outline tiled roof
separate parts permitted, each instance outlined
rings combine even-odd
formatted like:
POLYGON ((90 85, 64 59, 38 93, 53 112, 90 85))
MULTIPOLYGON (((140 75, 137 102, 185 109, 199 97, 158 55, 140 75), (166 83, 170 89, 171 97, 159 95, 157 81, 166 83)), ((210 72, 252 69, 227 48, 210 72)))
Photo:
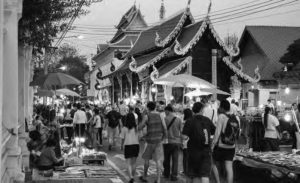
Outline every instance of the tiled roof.
POLYGON ((141 32, 141 33, 137 41, 132 49, 128 52, 127 56, 134 55, 136 54, 156 47, 155 41, 156 35, 157 32, 160 37, 162 41, 163 40, 170 35, 173 31, 178 25, 181 19, 185 14, 187 10, 184 10, 165 20, 164 20, 158 24, 153 26, 152 27, 141 32))
POLYGON ((168 62, 167 63, 163 65, 158 69, 160 77, 168 73, 174 69, 182 63, 186 58, 187 57, 182 57, 184 58, 180 58, 176 60, 168 62))
POLYGON ((249 32, 249 33, 256 42, 258 45, 266 55, 271 61, 278 62, 281 57, 286 53, 288 46, 294 42, 295 40, 300 38, 300 27, 292 27, 270 26, 246 26, 245 30, 249 32))
POLYGON ((138 35, 127 35, 125 36, 117 42, 114 43, 109 45, 111 47, 130 47, 134 44, 138 37, 138 35))
POLYGON ((191 41, 198 31, 201 26, 203 22, 201 21, 199 22, 197 22, 191 25, 187 26, 183 28, 181 33, 177 39, 182 47, 184 47, 191 41))
POLYGON ((133 18, 134 14, 136 11, 137 10, 136 5, 134 5, 124 14, 119 23, 116 27, 116 28, 120 29, 118 28, 123 28, 127 25, 125 24, 129 24, 131 19, 133 18))
POLYGON ((265 62, 250 61, 252 62, 244 62, 242 57, 242 64, 245 69, 243 71, 253 77, 254 69, 258 66, 260 70, 259 72, 262 80, 270 80, 274 79, 273 77, 273 73, 279 71, 283 65, 279 61, 282 56, 286 53, 288 46, 294 42, 295 40, 300 38, 300 27, 292 27, 270 26, 246 26, 246 27, 240 41, 239 45, 242 50, 248 34, 251 37, 256 45, 265 56, 265 62))

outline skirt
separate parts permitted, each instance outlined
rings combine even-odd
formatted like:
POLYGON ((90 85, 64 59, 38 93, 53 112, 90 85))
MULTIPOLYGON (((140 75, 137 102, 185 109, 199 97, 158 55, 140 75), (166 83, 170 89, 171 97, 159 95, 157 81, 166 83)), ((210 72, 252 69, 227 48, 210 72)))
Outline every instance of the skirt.
POLYGON ((136 144, 132 145, 125 145, 124 152, 125 159, 134 158, 138 157, 139 153, 139 144, 136 144))

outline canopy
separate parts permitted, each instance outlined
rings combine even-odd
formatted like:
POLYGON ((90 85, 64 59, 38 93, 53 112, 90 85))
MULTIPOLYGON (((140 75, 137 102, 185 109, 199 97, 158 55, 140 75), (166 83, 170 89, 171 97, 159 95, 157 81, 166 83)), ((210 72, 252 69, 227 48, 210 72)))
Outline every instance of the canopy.
POLYGON ((216 86, 215 86, 207 81, 206 81, 202 79, 191 75, 185 74, 181 74, 177 75, 172 75, 162 78, 160 78, 154 81, 154 84, 165 85, 175 87, 180 87, 197 88, 216 88, 216 86))
POLYGON ((37 91, 34 95, 41 97, 50 97, 54 96, 55 92, 54 94, 54 91, 50 90, 42 90, 41 89, 37 90, 37 91))
POLYGON ((63 88, 65 89, 62 89, 56 90, 56 94, 59 95, 63 95, 80 97, 81 96, 77 93, 69 89, 63 88))
POLYGON ((50 73, 46 75, 43 75, 39 77, 30 83, 30 86, 41 86, 39 87, 50 89, 58 87, 63 87, 67 85, 78 85, 83 83, 74 77, 64 73, 50 73))
POLYGON ((230 94, 224 91, 218 89, 214 89, 204 88, 200 90, 204 92, 209 92, 213 93, 216 92, 216 94, 225 95, 230 95, 230 94))
POLYGON ((211 92, 201 91, 197 89, 197 90, 192 91, 185 94, 185 96, 191 97, 202 96, 212 94, 211 92))

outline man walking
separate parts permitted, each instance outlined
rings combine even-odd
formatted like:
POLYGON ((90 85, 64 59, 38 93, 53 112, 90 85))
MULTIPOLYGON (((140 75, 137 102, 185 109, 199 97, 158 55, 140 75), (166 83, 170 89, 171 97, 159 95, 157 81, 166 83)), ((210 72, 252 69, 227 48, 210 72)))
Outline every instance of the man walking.
POLYGON ((170 178, 171 181, 176 181, 179 179, 177 178, 178 172, 178 160, 181 143, 182 142, 181 137, 182 122, 180 118, 176 117, 173 112, 174 112, 172 106, 167 106, 165 109, 165 113, 166 115, 165 120, 167 128, 167 140, 166 144, 163 145, 164 153, 164 160, 163 164, 164 170, 163 174, 165 178, 170 178), (170 165, 170 164, 172 161, 172 169, 170 165))
POLYGON ((187 171, 187 175, 188 179, 187 182, 196 183, 209 183, 209 179, 212 165, 212 161, 211 150, 210 143, 211 145, 210 138, 211 134, 213 134, 215 130, 215 126, 210 119, 202 115, 202 110, 204 106, 201 102, 196 102, 193 106, 192 110, 194 114, 193 118, 187 121, 184 126, 183 131, 183 139, 188 140, 187 149, 188 155, 187 162, 188 160, 187 171))
POLYGON ((106 116, 108 120, 108 134, 109 146, 109 150, 112 150, 112 146, 115 146, 115 139, 119 133, 121 128, 121 115, 118 111, 117 113, 117 107, 115 106, 113 106, 113 108, 106 116), (119 130, 118 128, 119 126, 119 130))
POLYGON ((145 152, 143 153, 142 157, 144 160, 144 175, 139 179, 143 182, 147 182, 147 174, 149 166, 149 162, 152 158, 154 160, 156 164, 157 174, 157 178, 156 183, 160 183, 161 166, 161 162, 163 159, 163 153, 162 142, 166 135, 166 125, 163 117, 154 109, 156 109, 156 105, 154 102, 150 102, 147 104, 148 112, 144 117, 140 125, 139 126, 139 130, 140 130, 147 126, 147 132, 145 136, 146 144, 145 152))

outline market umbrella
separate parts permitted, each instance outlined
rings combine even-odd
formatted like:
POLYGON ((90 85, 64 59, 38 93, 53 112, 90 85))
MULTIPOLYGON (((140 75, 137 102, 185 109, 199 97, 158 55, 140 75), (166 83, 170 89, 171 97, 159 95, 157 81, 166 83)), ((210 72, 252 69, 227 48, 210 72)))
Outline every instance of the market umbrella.
POLYGON ((172 75, 162 78, 160 78, 154 81, 154 84, 165 85, 175 87, 179 87, 196 88, 216 88, 213 84, 209 83, 209 82, 197 77, 191 75, 185 74, 180 74, 178 75, 172 75))
POLYGON ((37 91, 34 95, 41 97, 51 97, 55 95, 55 92, 51 90, 44 90, 41 89, 37 90, 37 91))
POLYGON ((185 96, 191 97, 202 96, 212 94, 211 92, 204 91, 197 89, 196 90, 186 93, 185 96))
POLYGON ((58 87, 63 87, 67 85, 79 85, 84 83, 74 77, 64 73, 49 73, 49 74, 41 76, 36 79, 30 83, 30 86, 39 86, 43 88, 51 89, 54 87, 55 90, 58 87))
POLYGON ((230 95, 230 94, 224 91, 217 89, 204 88, 200 90, 204 92, 209 92, 213 93, 216 92, 216 94, 225 95, 230 95))
POLYGON ((81 96, 77 93, 69 89, 65 88, 61 89, 56 90, 56 94, 59 95, 64 95, 76 97, 80 97, 81 96))

